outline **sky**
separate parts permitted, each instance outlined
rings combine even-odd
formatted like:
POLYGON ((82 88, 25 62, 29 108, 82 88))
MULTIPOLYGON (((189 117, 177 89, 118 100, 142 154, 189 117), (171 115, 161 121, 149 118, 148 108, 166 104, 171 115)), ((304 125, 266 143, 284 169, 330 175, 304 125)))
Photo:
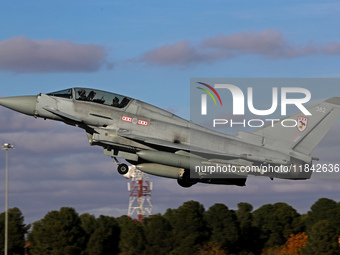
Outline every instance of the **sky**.
MULTIPOLYGON (((124 1, 15 1, 1 1, 0 17, 0 96, 34 95, 78 86, 100 89, 136 98, 172 112, 186 119, 190 119, 190 78, 340 78, 340 35, 338 27, 340 5, 339 1, 252 1, 248 0, 226 1, 124 1)), ((22 115, 0 107, 0 144, 7 142, 15 144, 15 149, 10 151, 10 186, 9 205, 19 207, 25 216, 26 223, 31 223, 44 217, 47 212, 65 206, 74 207, 78 213, 104 214, 117 217, 127 213, 129 197, 126 180, 116 172, 116 166, 109 157, 103 155, 101 148, 90 146, 83 130, 53 122, 22 115)), ((235 210, 239 202, 250 202, 255 209, 267 203, 285 202, 291 205, 301 213, 305 213, 318 198, 326 197, 339 201, 339 174, 315 174, 311 180, 305 181, 270 180, 266 178, 249 177, 246 187, 220 186, 199 184, 189 189, 180 188, 175 180, 154 177, 150 177, 154 184, 152 199, 154 213, 164 213, 167 208, 176 208, 186 201, 197 200, 207 209, 215 203, 223 203, 235 210)), ((340 140, 339 131, 340 125, 338 121, 313 153, 326 162, 337 163, 340 140)), ((0 211, 4 211, 5 197, 5 152, 0 154, 0 211)), ((319 93, 327 97, 333 97, 340 90, 325 89, 322 84, 313 87, 312 100, 320 98, 319 93)))

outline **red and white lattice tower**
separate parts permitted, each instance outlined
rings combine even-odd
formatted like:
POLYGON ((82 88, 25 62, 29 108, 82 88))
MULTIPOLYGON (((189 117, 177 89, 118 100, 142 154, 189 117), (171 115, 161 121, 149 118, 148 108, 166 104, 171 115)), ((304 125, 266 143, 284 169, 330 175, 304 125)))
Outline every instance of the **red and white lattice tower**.
POLYGON ((152 214, 151 192, 153 187, 153 183, 149 181, 149 178, 147 174, 135 169, 134 173, 132 176, 131 183, 128 183, 128 190, 130 193, 128 213, 128 216, 132 218, 135 213, 137 214, 137 221, 142 222, 144 217, 149 216, 152 214))

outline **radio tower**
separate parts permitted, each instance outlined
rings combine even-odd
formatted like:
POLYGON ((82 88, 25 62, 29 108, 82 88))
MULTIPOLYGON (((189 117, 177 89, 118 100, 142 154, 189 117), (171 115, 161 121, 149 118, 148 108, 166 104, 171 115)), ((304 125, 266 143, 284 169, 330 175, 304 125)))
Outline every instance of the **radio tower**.
POLYGON ((149 216, 152 214, 151 192, 153 187, 153 183, 149 181, 149 178, 147 174, 142 172, 139 170, 135 169, 132 175, 131 183, 128 183, 128 190, 130 193, 129 201, 128 216, 132 218, 135 212, 137 213, 137 221, 142 222, 144 217, 149 216))

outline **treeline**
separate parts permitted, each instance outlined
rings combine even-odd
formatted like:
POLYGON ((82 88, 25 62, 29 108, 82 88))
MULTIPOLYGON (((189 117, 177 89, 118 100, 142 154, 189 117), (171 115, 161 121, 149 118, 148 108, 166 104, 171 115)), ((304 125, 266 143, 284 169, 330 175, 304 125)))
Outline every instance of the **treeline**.
MULTIPOLYGON (((168 209, 164 215, 158 214, 147 218, 141 223, 126 216, 116 218, 103 215, 97 218, 89 214, 80 215, 72 208, 64 207, 57 211, 48 212, 44 218, 30 225, 25 225, 23 216, 18 208, 9 209, 9 254, 24 254, 23 247, 29 244, 29 254, 44 255, 52 254, 56 255, 79 254, 90 255, 99 254, 103 255, 112 254, 242 254, 340 254, 340 204, 330 199, 323 198, 315 202, 307 214, 300 215, 296 210, 286 203, 266 204, 256 210, 248 203, 238 203, 238 210, 230 210, 225 204, 215 204, 206 211, 200 202, 192 201, 186 202, 177 209, 168 209), (23 238, 28 232, 27 239, 23 238)), ((0 250, 4 251, 4 212, 0 216, 0 250)))

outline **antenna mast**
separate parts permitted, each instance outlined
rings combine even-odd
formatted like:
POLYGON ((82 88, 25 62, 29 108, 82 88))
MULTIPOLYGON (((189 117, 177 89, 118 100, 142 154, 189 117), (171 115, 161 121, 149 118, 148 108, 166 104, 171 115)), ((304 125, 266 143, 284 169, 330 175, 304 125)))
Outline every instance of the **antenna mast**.
POLYGON ((144 217, 152 215, 151 192, 153 188, 153 183, 149 181, 149 177, 148 174, 144 173, 139 170, 135 169, 135 170, 130 183, 128 183, 128 190, 130 193, 129 201, 128 216, 132 218, 136 211, 138 222, 142 222, 144 217))

